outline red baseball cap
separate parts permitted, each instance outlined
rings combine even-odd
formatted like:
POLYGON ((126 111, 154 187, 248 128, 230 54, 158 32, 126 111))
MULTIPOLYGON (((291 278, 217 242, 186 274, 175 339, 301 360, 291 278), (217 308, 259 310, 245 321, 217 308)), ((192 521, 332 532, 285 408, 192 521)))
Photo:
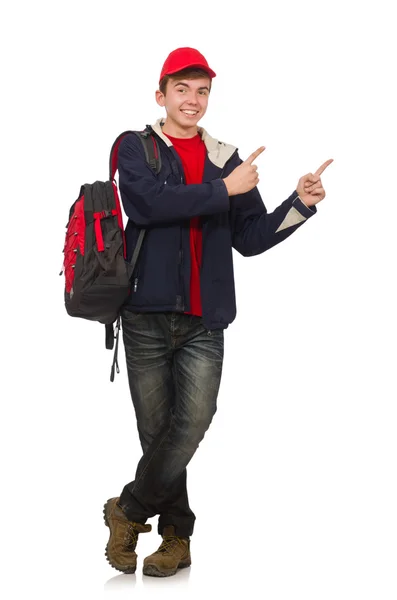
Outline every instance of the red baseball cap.
POLYGON ((217 74, 210 68, 206 59, 198 50, 188 47, 183 47, 175 50, 170 53, 164 63, 160 76, 159 83, 165 75, 171 75, 188 67, 199 67, 205 70, 212 79, 217 74))

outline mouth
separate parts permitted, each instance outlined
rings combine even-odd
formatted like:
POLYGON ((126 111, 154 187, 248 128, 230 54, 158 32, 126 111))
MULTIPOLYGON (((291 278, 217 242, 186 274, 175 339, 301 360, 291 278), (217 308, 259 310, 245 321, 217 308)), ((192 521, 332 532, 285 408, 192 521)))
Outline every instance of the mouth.
POLYGON ((196 117, 199 111, 187 110, 185 110, 181 109, 181 112, 189 118, 193 118, 196 117))

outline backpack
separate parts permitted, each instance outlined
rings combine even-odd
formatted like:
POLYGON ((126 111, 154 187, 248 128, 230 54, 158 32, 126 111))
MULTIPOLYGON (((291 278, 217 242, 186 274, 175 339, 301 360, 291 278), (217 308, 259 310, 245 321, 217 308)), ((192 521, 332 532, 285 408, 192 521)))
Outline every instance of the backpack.
POLYGON ((113 349, 115 339, 116 343, 110 378, 113 382, 115 366, 119 374, 117 358, 120 323, 120 309, 130 293, 130 282, 145 234, 145 229, 141 229, 131 261, 126 262, 126 246, 121 207, 115 179, 119 146, 125 135, 133 133, 138 136, 143 145, 147 162, 157 175, 161 168, 161 158, 159 149, 151 132, 151 127, 147 125, 144 131, 125 131, 118 136, 112 145, 109 161, 109 180, 82 185, 78 197, 70 209, 65 238, 63 268, 60 275, 65 274, 64 302, 67 313, 71 316, 100 322, 106 326, 105 344, 107 349, 113 349), (112 325, 116 320, 115 332, 112 325))

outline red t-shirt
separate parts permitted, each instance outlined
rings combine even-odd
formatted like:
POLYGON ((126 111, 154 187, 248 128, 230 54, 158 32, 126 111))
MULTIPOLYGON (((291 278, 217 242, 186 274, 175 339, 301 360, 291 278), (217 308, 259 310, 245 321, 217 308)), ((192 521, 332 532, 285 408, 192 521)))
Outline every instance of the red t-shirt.
MULTIPOLYGON (((165 133, 172 143, 182 162, 185 176, 186 184, 195 184, 202 183, 206 153, 206 147, 198 132, 193 138, 176 138, 165 133)), ((200 273, 202 254, 202 233, 200 217, 195 217, 190 220, 190 241, 191 263, 190 298, 191 310, 185 314, 192 314, 198 316, 202 316, 202 312, 200 286, 200 273)))

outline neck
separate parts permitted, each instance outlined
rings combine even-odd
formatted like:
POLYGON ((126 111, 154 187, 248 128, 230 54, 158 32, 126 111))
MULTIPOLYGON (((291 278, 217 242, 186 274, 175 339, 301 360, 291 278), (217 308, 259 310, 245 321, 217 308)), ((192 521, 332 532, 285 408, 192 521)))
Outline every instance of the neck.
POLYGON ((197 135, 198 131, 197 125, 193 125, 190 127, 183 127, 169 117, 165 119, 164 125, 162 126, 162 130, 164 133, 176 138, 187 138, 185 139, 191 138, 197 135))

